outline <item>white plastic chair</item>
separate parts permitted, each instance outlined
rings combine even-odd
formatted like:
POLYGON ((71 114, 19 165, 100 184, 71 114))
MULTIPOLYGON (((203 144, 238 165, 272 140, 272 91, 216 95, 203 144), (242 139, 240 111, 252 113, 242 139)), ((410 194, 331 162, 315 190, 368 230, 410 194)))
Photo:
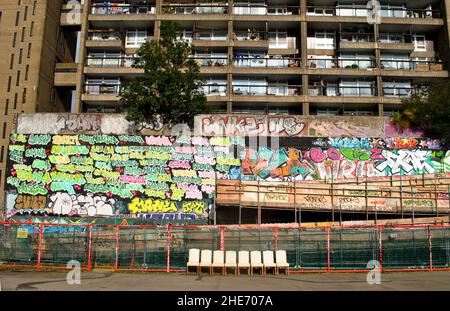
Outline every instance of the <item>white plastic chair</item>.
POLYGON ((189 252, 189 257, 188 259, 186 273, 190 272, 189 271, 189 267, 196 267, 198 274, 199 266, 200 254, 200 250, 198 249, 190 249, 189 252))
POLYGON ((226 251, 225 256, 224 273, 226 276, 227 272, 227 268, 234 268, 234 271, 236 275, 237 273, 237 267, 236 252, 234 251, 226 251))
POLYGON ((280 269, 285 269, 286 274, 289 275, 289 263, 287 262, 286 255, 286 251, 284 250, 280 250, 276 251, 276 260, 277 272, 278 274, 280 269))
POLYGON ((213 261, 211 265, 210 274, 212 275, 214 272, 214 268, 221 268, 221 272, 223 276, 224 272, 224 251, 218 250, 217 250, 213 252, 213 261))
POLYGON ((251 251, 251 275, 253 275, 254 269, 261 269, 261 275, 264 275, 264 266, 262 262, 261 256, 261 252, 259 251, 251 251))
POLYGON ((239 261, 238 262, 238 275, 240 275, 240 270, 241 268, 248 269, 248 275, 250 275, 251 266, 250 263, 249 256, 249 252, 247 251, 239 251, 238 256, 239 261))
POLYGON ((275 262, 274 261, 274 255, 273 251, 267 250, 268 251, 263 251, 263 256, 264 272, 264 276, 267 272, 267 269, 273 269, 273 273, 274 275, 277 274, 277 266, 275 262))
POLYGON ((201 258, 199 266, 200 270, 199 272, 201 273, 203 267, 206 267, 210 269, 210 273, 211 273, 212 265, 212 251, 210 250, 202 250, 201 253, 201 258))

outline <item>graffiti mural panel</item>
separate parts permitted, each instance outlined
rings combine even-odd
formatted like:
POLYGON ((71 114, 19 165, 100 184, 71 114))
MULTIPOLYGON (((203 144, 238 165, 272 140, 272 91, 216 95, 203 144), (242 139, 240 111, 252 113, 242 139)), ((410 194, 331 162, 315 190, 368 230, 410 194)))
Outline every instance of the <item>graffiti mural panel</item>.
MULTIPOLYGON (((49 215, 58 215, 80 217, 129 217, 149 220, 149 222, 170 221, 174 223, 207 223, 215 195, 216 178, 226 179, 232 167, 240 169, 240 160, 235 158, 228 148, 237 143, 243 145, 244 141, 237 138, 213 138, 177 136, 90 135, 13 134, 10 138, 8 162, 8 175, 5 187, 7 191, 7 215, 11 216, 28 212, 49 215), (222 172, 218 177, 216 169, 222 172)), ((78 126, 94 126, 96 123, 84 123, 78 126)))

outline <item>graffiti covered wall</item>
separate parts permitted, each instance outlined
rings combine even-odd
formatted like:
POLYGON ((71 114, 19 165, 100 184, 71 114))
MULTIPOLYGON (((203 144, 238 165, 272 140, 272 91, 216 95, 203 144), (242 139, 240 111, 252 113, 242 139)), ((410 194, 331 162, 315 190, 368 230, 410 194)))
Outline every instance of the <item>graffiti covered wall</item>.
POLYGON ((28 212, 39 212, 46 215, 56 215, 89 217, 120 216, 159 221, 170 220, 174 223, 207 223, 215 195, 215 178, 228 178, 227 173, 232 165, 240 166, 239 160, 229 158, 228 145, 241 142, 228 139, 179 136, 83 135, 11 134, 8 157, 8 175, 5 186, 7 193, 7 216, 28 212), (216 170, 222 172, 217 177, 216 170))

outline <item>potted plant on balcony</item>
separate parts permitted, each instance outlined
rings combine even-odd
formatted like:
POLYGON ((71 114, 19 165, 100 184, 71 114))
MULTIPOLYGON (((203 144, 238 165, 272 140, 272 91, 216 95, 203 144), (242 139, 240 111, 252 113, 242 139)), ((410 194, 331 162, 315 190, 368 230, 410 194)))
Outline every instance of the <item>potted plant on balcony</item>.
POLYGON ((352 64, 351 67, 351 69, 359 69, 359 65, 357 64, 352 64))

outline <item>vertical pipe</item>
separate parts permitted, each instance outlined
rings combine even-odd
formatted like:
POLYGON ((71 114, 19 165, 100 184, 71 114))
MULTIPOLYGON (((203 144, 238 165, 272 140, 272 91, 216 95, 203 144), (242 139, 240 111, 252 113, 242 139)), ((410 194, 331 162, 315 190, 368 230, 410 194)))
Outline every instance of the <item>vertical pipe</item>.
POLYGON ((278 249, 278 227, 275 227, 274 230, 274 251, 276 252, 278 249))
POLYGON ((330 247, 330 227, 328 227, 327 230, 327 272, 330 272, 331 270, 331 264, 330 247))
POLYGON ((119 224, 116 228, 116 238, 115 255, 115 270, 119 269, 118 268, 119 254, 119 249, 120 231, 120 226, 119 224))
POLYGON ((37 265, 37 269, 40 269, 41 267, 41 259, 42 249, 43 231, 43 224, 40 224, 39 227, 38 248, 38 252, 37 265))
POLYGON ((433 271, 433 266, 432 249, 432 237, 431 232, 430 225, 428 225, 428 234, 429 252, 429 261, 430 271, 433 271))
POLYGON ((91 223, 88 228, 89 228, 89 234, 88 251, 87 269, 89 271, 93 270, 92 269, 91 265, 92 247, 92 231, 93 227, 91 223))
POLYGON ((382 272, 382 226, 379 226, 378 229, 379 248, 379 258, 380 268, 380 272, 382 272))
POLYGON ((223 251, 224 251, 224 229, 225 229, 224 227, 220 227, 220 250, 223 251))
POLYGON ((167 246, 167 258, 166 264, 167 262, 166 272, 170 272, 170 256, 171 238, 171 226, 169 223, 168 228, 167 246))

